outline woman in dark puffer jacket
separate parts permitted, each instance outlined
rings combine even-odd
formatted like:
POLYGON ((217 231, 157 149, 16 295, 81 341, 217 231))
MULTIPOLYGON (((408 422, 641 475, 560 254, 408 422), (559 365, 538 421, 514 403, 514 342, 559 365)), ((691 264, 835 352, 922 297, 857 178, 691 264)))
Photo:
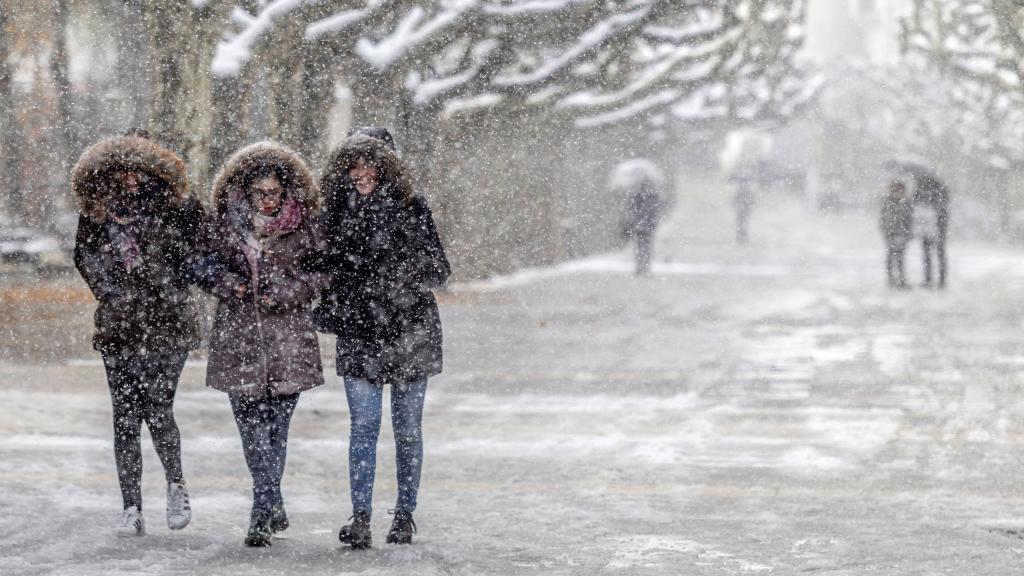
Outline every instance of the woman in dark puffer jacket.
POLYGON ((358 134, 346 140, 331 156, 320 185, 326 201, 321 220, 325 249, 306 264, 309 269, 329 273, 330 285, 324 293, 316 315, 322 328, 337 334, 337 374, 343 377, 351 416, 349 459, 353 522, 340 530, 339 539, 357 549, 371 546, 370 519, 376 460, 376 444, 381 424, 383 387, 391 386, 391 410, 397 453, 398 498, 387 542, 410 543, 415 530, 412 515, 416 507, 423 453, 421 420, 428 378, 442 371, 441 322, 432 289, 443 287, 451 271, 425 199, 415 195, 401 160, 382 140, 358 134))

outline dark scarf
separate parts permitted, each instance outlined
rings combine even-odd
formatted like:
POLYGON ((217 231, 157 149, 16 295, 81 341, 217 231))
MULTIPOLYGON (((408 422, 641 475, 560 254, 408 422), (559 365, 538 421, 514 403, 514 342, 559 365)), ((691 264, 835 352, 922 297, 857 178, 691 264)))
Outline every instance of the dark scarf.
POLYGON ((119 205, 111 208, 106 226, 109 237, 117 252, 118 258, 125 269, 129 274, 141 267, 144 263, 138 239, 142 230, 149 225, 149 217, 136 208, 123 205, 119 205))

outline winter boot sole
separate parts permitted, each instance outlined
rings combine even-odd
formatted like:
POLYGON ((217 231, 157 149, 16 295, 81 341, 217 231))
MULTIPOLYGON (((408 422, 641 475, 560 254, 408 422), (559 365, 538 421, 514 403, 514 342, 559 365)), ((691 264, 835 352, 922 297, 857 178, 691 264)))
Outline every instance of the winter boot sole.
POLYGON ((256 534, 249 534, 245 539, 245 545, 251 547, 270 547, 272 544, 272 539, 270 535, 256 534))
POLYGON ((386 543, 392 544, 407 545, 412 543, 412 535, 406 535, 388 534, 386 539, 386 543))

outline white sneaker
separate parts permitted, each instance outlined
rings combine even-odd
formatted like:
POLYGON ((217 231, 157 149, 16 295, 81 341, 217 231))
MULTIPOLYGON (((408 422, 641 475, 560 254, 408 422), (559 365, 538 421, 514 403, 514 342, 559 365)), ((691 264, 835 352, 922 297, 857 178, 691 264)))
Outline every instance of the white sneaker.
POLYGON ((142 515, 136 506, 130 506, 124 510, 116 526, 116 530, 119 537, 145 536, 145 523, 142 515))
POLYGON ((167 521, 168 527, 172 530, 178 530, 182 529, 188 525, 191 519, 191 513, 188 490, 184 484, 172 482, 168 484, 167 493, 167 521))

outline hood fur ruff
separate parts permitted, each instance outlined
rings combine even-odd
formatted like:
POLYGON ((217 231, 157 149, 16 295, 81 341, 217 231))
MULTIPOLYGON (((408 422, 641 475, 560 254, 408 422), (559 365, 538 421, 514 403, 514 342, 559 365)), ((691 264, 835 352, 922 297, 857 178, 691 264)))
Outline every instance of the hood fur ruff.
POLYGON ((331 153, 321 181, 321 189, 324 196, 337 199, 344 198, 348 188, 353 186, 347 172, 361 159, 378 167, 379 173, 379 190, 386 190, 391 199, 400 205, 407 205, 415 198, 410 176, 407 169, 396 153, 387 147, 382 140, 363 135, 355 135, 346 139, 331 153))
POLYGON ((97 223, 106 221, 108 207, 121 188, 111 180, 116 171, 138 171, 167 182, 170 190, 168 202, 172 207, 180 207, 189 196, 189 189, 186 165, 179 156, 149 139, 133 136, 120 136, 102 140, 86 150, 72 169, 71 184, 79 212, 97 223))
POLYGON ((263 141, 245 147, 233 154, 222 167, 215 178, 211 195, 214 211, 218 214, 224 214, 228 206, 228 199, 237 192, 237 196, 243 196, 241 188, 244 184, 245 177, 250 171, 265 166, 274 167, 287 173, 290 181, 286 186, 287 195, 303 201, 310 214, 315 214, 319 204, 319 190, 309 169, 297 153, 282 145, 271 141, 263 141))

